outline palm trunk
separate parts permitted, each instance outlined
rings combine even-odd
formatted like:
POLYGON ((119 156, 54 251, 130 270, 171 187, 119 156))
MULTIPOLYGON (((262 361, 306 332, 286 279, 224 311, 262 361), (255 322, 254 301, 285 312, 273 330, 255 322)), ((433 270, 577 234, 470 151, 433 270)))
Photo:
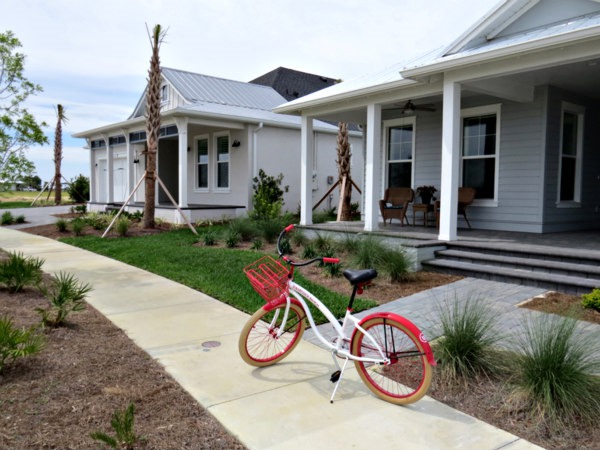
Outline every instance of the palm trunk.
POLYGON ((337 142, 337 148, 340 189, 341 207, 339 215, 340 220, 345 221, 351 220, 351 200, 352 186, 350 172, 350 163, 351 159, 350 146, 348 136, 347 124, 340 121, 339 126, 337 142))
POLYGON ((62 192, 61 185, 62 177, 61 173, 62 153, 62 124, 66 119, 63 106, 59 104, 57 107, 57 123, 55 131, 54 160, 55 168, 54 182, 55 186, 55 204, 60 204, 62 200, 62 192))

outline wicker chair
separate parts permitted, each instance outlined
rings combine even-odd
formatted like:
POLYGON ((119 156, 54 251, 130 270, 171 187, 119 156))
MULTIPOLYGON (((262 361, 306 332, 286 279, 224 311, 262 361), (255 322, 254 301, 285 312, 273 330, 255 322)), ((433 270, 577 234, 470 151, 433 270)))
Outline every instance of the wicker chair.
POLYGON ((414 199, 414 191, 410 188, 388 188, 385 192, 384 198, 378 202, 385 226, 388 219, 391 221, 394 218, 399 220, 402 227, 405 220, 409 224, 406 214, 408 206, 414 199))
MULTIPOLYGON (((470 222, 467 217, 466 211, 468 207, 473 201, 475 197, 476 191, 474 188, 466 187, 460 187, 458 193, 458 214, 463 216, 470 230, 471 228, 470 222)), ((434 203, 434 211, 436 218, 437 226, 439 229, 440 207, 440 202, 439 200, 434 203)))

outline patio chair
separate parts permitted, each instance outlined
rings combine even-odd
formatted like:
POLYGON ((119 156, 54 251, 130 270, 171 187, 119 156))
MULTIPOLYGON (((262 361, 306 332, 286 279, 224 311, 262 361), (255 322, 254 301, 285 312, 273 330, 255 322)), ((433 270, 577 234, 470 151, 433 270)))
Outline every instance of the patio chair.
MULTIPOLYGON (((458 193, 458 214, 463 216, 470 230, 471 228, 470 222, 467 217, 466 211, 468 207, 473 201, 475 197, 476 191, 474 188, 466 187, 460 187, 458 193)), ((439 229, 440 211, 440 202, 439 200, 434 203, 434 212, 436 219, 437 226, 439 229)))
POLYGON ((391 221, 394 218, 399 220, 402 227, 405 220, 408 225, 409 223, 406 214, 408 206, 414 199, 414 191, 410 188, 404 188, 398 187, 394 188, 387 188, 383 199, 379 201, 380 210, 385 226, 388 219, 391 221))

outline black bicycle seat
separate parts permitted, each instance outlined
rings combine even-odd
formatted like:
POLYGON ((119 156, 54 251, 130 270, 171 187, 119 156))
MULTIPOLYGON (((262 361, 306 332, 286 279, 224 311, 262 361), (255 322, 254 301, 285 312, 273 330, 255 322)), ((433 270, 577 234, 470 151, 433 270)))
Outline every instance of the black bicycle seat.
POLYGON ((343 272, 344 277, 353 285, 362 284, 360 283, 365 283, 377 277, 377 271, 374 269, 366 269, 360 270, 348 269, 343 272))

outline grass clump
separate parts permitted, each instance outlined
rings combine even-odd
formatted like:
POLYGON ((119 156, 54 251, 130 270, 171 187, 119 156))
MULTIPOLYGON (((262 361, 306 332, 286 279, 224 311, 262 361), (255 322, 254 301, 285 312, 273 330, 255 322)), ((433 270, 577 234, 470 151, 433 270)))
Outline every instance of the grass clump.
POLYGON ((74 219, 71 223, 72 230, 76 237, 77 236, 81 236, 85 227, 85 223, 82 219, 78 218, 74 219))
POLYGON ((258 235, 257 227, 255 222, 250 219, 246 217, 240 217, 234 219, 230 221, 228 226, 230 231, 237 233, 242 241, 248 242, 258 235))
POLYGON ((596 311, 600 312, 600 289, 597 288, 587 294, 582 294, 582 306, 585 308, 592 309, 596 311))
POLYGON ((68 228, 68 224, 66 220, 64 219, 58 219, 55 223, 55 225, 58 231, 61 232, 66 232, 68 228))
POLYGON ((21 214, 22 215, 18 215, 15 219, 15 223, 20 224, 22 224, 26 222, 26 220, 25 216, 21 214))
POLYGON ((440 366, 440 373, 442 381, 453 383, 461 380, 466 381, 480 375, 489 375, 498 374, 503 368, 503 358, 495 346, 502 337, 495 329, 493 312, 479 299, 470 298, 463 302, 456 298, 452 302, 440 307, 441 337, 433 343, 434 354, 440 366))
POLYGON ((39 352, 43 347, 43 337, 37 331, 35 327, 27 328, 29 329, 15 327, 11 318, 3 315, 0 319, 0 374, 5 365, 19 358, 28 356, 39 352))
POLYGON ((381 255, 385 253, 387 250, 380 238, 370 235, 368 235, 358 241, 355 252, 353 253, 352 260, 353 265, 360 269, 377 268, 381 260, 381 255))
POLYGON ((227 232, 225 239, 225 243, 228 248, 233 248, 237 246, 240 241, 241 237, 239 233, 235 230, 230 228, 227 232))
POLYGON ((36 286, 40 283, 42 276, 41 268, 44 262, 43 259, 32 257, 25 257, 21 252, 10 252, 7 260, 0 263, 0 283, 6 286, 10 293, 14 293, 22 291, 26 286, 36 286))
POLYGON ((116 229, 117 233, 120 237, 126 237, 132 223, 130 219, 126 217, 120 217, 117 221, 116 225, 116 229))
POLYGON ((45 295, 50 302, 49 308, 37 308, 36 310, 41 316, 43 325, 55 327, 64 326, 67 316, 72 312, 76 312, 84 310, 86 305, 85 300, 87 294, 93 288, 88 284, 80 283, 74 275, 61 272, 50 282, 49 286, 40 288, 41 292, 45 295))
POLYGON ((202 236, 202 240, 205 246, 214 246, 217 242, 217 236, 214 230, 209 229, 205 232, 204 232, 202 236))
POLYGON ((14 217, 11 211, 6 211, 1 215, 0 220, 0 224, 3 225, 10 225, 14 223, 14 217))
POLYGON ((412 264, 410 258, 404 250, 400 249, 386 249, 380 253, 380 254, 376 261, 376 267, 389 278, 391 282, 398 282, 408 280, 412 275, 411 268, 412 264))
POLYGON ((600 413, 600 361, 594 359, 590 350, 598 347, 594 339, 576 332, 577 321, 572 318, 550 315, 544 315, 528 321, 524 325, 524 333, 520 335, 518 341, 520 352, 516 354, 516 375, 513 380, 514 386, 513 401, 518 401, 529 414, 536 420, 553 424, 564 424, 582 422, 594 426, 600 413))

